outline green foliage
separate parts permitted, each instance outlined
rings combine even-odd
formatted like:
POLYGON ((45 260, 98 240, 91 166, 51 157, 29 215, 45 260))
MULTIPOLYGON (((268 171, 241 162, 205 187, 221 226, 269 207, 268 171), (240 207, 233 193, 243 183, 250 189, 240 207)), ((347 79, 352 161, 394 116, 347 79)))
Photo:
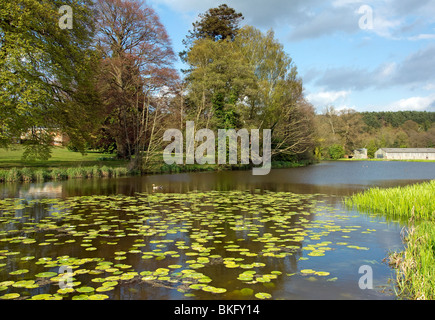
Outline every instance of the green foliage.
POLYGON ((316 116, 317 140, 317 157, 321 154, 325 159, 330 155, 324 154, 322 150, 327 150, 331 145, 338 144, 344 145, 347 154, 352 155, 355 149, 367 148, 369 158, 374 158, 375 152, 381 148, 431 148, 435 146, 435 113, 431 112, 373 112, 359 113, 353 110, 345 110, 337 111, 332 107, 328 107, 324 113, 316 116))
POLYGON ((180 56, 183 61, 187 60, 188 51, 190 51, 195 41, 201 39, 209 39, 213 41, 218 41, 228 39, 233 41, 237 35, 240 28, 240 23, 244 18, 241 13, 237 13, 234 9, 229 7, 225 3, 216 8, 211 8, 204 14, 199 14, 199 20, 193 23, 193 30, 188 32, 190 33, 183 42, 187 50, 180 53, 180 56))
POLYGON ((343 146, 336 144, 329 147, 329 155, 332 160, 337 160, 342 159, 345 155, 345 151, 343 147, 343 146))
POLYGON ((186 85, 188 94, 187 101, 187 112, 189 120, 195 121, 198 126, 206 127, 212 130, 250 128, 271 129, 275 156, 281 153, 290 154, 304 154, 313 147, 313 130, 314 112, 313 107, 304 99, 302 81, 298 76, 297 69, 292 60, 284 50, 283 45, 276 40, 273 30, 265 34, 250 25, 237 30, 237 34, 232 38, 197 36, 186 54, 186 61, 191 69, 187 72, 186 85))
POLYGON ((104 166, 102 167, 95 166, 93 167, 80 167, 64 168, 42 169, 35 170, 30 168, 14 168, 6 170, 0 170, 0 182, 36 182, 59 181, 71 179, 85 179, 107 177, 122 177, 134 174, 136 172, 130 172, 126 167, 113 168, 104 166))
POLYGON ((191 70, 187 78, 189 93, 190 108, 188 110, 189 116, 196 121, 199 126, 211 122, 213 128, 218 128, 222 129, 231 128, 236 128, 240 125, 239 116, 240 110, 243 110, 242 98, 255 86, 255 80, 254 75, 248 63, 233 42, 225 41, 216 42, 209 39, 197 40, 188 55, 187 60, 191 67, 191 70))
POLYGON ((435 122, 435 113, 433 112, 404 111, 399 111, 397 112, 366 112, 362 113, 363 119, 366 125, 370 128, 378 129, 385 125, 390 125, 397 128, 397 127, 402 126, 405 122, 410 120, 415 122, 424 127, 425 130, 429 129, 431 124, 435 122))
POLYGON ((204 14, 200 14, 200 20, 194 23, 193 24, 194 29, 190 36, 195 39, 202 39, 209 38, 215 41, 223 40, 229 38, 234 41, 239 29, 240 22, 244 19, 242 13, 237 13, 234 9, 229 7, 225 3, 216 8, 211 8, 204 14))
POLYGON ((38 0, 13 0, 3 2, 0 11, 0 85, 2 89, 0 93, 0 146, 6 147, 23 134, 28 134, 29 146, 25 156, 47 158, 50 154, 46 148, 39 148, 38 145, 47 145, 46 133, 56 130, 66 133, 79 144, 89 138, 89 129, 93 126, 98 105, 93 85, 96 56, 92 49, 91 43, 93 34, 92 1, 72 1, 68 3, 74 11, 74 28, 70 30, 62 30, 59 26, 59 7, 64 3, 60 1, 38 0))

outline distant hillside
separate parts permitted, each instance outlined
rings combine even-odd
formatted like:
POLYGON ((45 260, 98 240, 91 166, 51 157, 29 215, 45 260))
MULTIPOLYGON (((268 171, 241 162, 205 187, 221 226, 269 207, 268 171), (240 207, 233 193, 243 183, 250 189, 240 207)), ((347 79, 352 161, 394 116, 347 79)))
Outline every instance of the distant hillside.
POLYGON ((359 113, 354 110, 337 110, 333 107, 329 107, 324 114, 317 115, 315 119, 318 140, 315 149, 315 156, 320 159, 339 158, 347 154, 352 154, 354 150, 361 148, 367 148, 369 157, 373 158, 376 151, 380 148, 435 148, 435 112, 400 111, 398 112, 369 112, 359 113))
POLYGON ((363 120, 367 126, 377 129, 381 128, 382 126, 386 126, 390 125, 393 127, 397 128, 403 125, 407 121, 413 121, 422 126, 427 130, 435 123, 435 112, 428 112, 406 111, 401 111, 397 112, 367 112, 361 113, 363 117, 363 120))

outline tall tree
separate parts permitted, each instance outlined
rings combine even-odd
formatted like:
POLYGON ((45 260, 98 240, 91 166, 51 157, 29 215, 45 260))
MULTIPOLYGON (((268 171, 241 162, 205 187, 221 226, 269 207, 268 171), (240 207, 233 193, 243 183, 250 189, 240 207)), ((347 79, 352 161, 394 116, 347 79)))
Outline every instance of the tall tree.
POLYGON ((202 39, 196 41, 188 55, 188 62, 191 67, 191 70, 186 79, 189 93, 188 97, 191 104, 189 110, 192 119, 196 121, 199 125, 203 125, 208 128, 219 129, 238 128, 241 124, 241 114, 245 106, 243 100, 255 84, 254 75, 246 60, 233 42, 223 41, 215 42, 210 39, 202 39))
POLYGON ((58 10, 65 2, 56 0, 12 0, 1 2, 0 11, 0 146, 7 147, 22 135, 27 134, 28 141, 24 155, 30 158, 49 158, 53 131, 61 131, 69 135, 70 139, 83 151, 84 142, 90 138, 88 134, 96 123, 98 109, 98 100, 94 86, 96 58, 92 45, 94 23, 92 13, 92 1, 88 0, 68 2, 74 13, 74 27, 70 29, 60 29, 59 22, 62 14, 58 10))
POLYGON ((209 9, 205 14, 199 14, 199 20, 193 23, 193 31, 190 31, 189 39, 203 39, 208 38, 214 41, 224 40, 228 38, 233 42, 240 28, 240 23, 244 18, 241 13, 237 13, 234 9, 225 4, 223 4, 218 7, 209 9))
POLYGON ((298 75, 297 69, 291 58, 284 50, 283 46, 275 38, 274 32, 270 30, 265 34, 252 26, 246 26, 239 31, 235 42, 250 66, 256 78, 256 90, 252 91, 250 95, 246 97, 249 112, 246 116, 246 120, 264 129, 272 129, 272 134, 275 145, 273 154, 293 154, 306 153, 313 145, 313 132, 314 108, 304 99, 302 81, 298 75))
POLYGON ((192 48, 196 40, 207 39, 214 41, 229 40, 234 41, 240 28, 240 24, 244 19, 243 14, 238 12, 234 9, 225 4, 223 4, 218 7, 209 9, 206 13, 200 14, 197 21, 192 24, 194 30, 190 30, 188 36, 182 41, 186 48, 184 51, 179 54, 182 60, 186 62, 188 53, 192 48))
POLYGON ((149 144, 154 140, 156 125, 162 115, 161 101, 156 97, 163 97, 169 87, 177 80, 177 75, 172 65, 175 59, 170 40, 165 29, 154 10, 140 1, 116 0, 98 0, 98 48, 103 55, 102 71, 99 83, 99 87, 104 100, 107 118, 104 125, 105 130, 116 139, 118 158, 130 159, 134 154, 137 161, 140 158, 142 151, 150 149, 149 144))

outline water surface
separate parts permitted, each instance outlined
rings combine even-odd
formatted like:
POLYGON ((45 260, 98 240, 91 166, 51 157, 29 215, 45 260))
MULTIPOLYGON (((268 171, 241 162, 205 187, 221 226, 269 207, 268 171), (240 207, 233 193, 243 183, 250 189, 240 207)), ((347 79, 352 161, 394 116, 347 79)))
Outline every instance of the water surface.
POLYGON ((0 295, 17 294, 24 298, 45 294, 66 299, 103 295, 111 299, 256 299, 255 294, 266 293, 274 299, 394 299, 394 272, 383 261, 388 252, 404 248, 401 237, 402 224, 348 210, 342 204, 343 197, 374 186, 385 187, 410 184, 435 179, 435 163, 393 162, 326 162, 305 168, 273 170, 269 176, 253 176, 251 171, 197 173, 112 179, 78 180, 40 184, 7 184, 0 186, 0 196, 4 199, 0 211, 0 295), (59 279, 39 277, 46 272, 58 273, 60 267, 70 264, 75 268, 76 291, 59 295, 59 279), (373 269, 374 290, 360 290, 360 266, 369 266, 373 269), (108 291, 95 292, 104 283, 113 284, 108 291), (152 183, 163 186, 163 191, 153 192, 152 183), (35 281, 27 288, 18 286, 24 281, 35 281))

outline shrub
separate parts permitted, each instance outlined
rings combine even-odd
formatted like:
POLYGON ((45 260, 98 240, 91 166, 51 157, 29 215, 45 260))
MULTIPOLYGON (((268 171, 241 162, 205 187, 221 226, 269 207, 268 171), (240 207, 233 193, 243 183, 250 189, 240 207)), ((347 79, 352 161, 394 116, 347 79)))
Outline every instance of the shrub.
POLYGON ((329 155, 332 160, 338 160, 344 157, 345 155, 345 151, 343 147, 343 146, 336 144, 334 145, 332 145, 329 149, 329 155))

